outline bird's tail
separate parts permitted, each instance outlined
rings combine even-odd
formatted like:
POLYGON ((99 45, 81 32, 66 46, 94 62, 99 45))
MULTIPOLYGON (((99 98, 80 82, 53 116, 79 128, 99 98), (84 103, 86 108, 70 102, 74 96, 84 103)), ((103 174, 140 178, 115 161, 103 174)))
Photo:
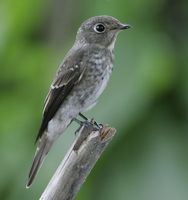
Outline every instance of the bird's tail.
POLYGON ((53 141, 54 140, 49 140, 46 133, 44 133, 42 137, 39 140, 39 144, 38 144, 36 152, 34 158, 29 174, 28 181, 26 187, 26 188, 30 188, 29 187, 32 183, 35 177, 43 162, 52 145, 53 141))

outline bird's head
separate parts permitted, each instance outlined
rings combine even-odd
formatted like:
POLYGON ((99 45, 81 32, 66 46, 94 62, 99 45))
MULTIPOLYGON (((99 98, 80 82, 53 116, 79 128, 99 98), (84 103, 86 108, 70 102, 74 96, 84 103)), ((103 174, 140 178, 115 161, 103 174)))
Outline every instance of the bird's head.
POLYGON ((76 42, 83 44, 95 44, 106 47, 109 47, 114 45, 117 35, 121 30, 124 30, 130 28, 130 25, 121 23, 120 21, 110 16, 96 16, 91 18, 90 18, 84 22, 82 24, 79 29, 77 33, 76 40, 76 42))

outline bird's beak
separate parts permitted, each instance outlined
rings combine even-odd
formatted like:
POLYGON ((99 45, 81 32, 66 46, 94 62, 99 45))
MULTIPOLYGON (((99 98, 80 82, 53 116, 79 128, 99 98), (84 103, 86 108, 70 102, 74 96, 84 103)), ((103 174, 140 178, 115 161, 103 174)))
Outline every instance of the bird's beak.
POLYGON ((119 24, 119 30, 123 30, 131 28, 132 27, 128 24, 119 24))

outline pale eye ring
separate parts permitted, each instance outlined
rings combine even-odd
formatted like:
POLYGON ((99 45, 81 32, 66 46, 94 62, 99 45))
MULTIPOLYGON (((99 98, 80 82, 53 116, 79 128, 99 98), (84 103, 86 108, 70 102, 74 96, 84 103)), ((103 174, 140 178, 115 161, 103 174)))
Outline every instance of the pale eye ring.
POLYGON ((105 26, 101 23, 97 23, 94 27, 94 31, 98 33, 102 33, 105 32, 105 26))

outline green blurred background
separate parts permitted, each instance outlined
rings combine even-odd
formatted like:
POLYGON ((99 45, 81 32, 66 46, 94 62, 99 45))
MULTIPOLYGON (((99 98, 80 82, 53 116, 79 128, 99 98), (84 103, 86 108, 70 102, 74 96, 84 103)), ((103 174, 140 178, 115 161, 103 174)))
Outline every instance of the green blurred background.
POLYGON ((77 126, 73 124, 66 133, 56 142, 51 151, 31 188, 26 190, 25 185, 35 149, 34 142, 40 122, 44 98, 52 79, 59 64, 68 50, 73 44, 76 32, 83 20, 95 15, 111 15, 124 22, 131 24, 133 28, 119 34, 115 49, 116 60, 112 78, 108 86, 96 107, 85 115, 93 117, 99 122, 109 124, 117 129, 117 135, 104 153, 78 194, 77 200, 158 200, 188 200, 188 194, 188 47, 188 0, 182 0, 91 0, 31 0, 0 0, 0 119, 0 200, 15 200, 22 199, 33 200, 38 199, 64 155, 74 139, 74 131, 77 126))

